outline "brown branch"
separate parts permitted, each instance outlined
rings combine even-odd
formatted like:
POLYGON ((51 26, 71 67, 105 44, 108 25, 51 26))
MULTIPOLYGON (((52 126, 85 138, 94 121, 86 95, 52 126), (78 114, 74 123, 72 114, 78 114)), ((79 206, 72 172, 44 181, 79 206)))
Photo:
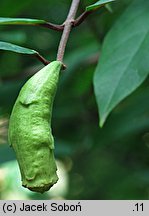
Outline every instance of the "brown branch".
POLYGON ((64 23, 64 28, 62 36, 60 42, 57 55, 57 60, 62 61, 63 61, 63 57, 64 57, 65 50, 69 36, 74 22, 75 17, 80 1, 81 0, 72 0, 72 3, 67 17, 65 22, 64 23))

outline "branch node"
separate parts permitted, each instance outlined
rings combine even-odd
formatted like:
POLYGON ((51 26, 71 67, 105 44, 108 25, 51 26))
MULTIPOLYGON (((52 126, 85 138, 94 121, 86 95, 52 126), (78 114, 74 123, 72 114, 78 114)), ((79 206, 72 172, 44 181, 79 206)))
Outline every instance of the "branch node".
POLYGON ((62 61, 63 63, 63 59, 65 51, 66 46, 69 36, 70 33, 74 22, 75 17, 80 1, 81 0, 72 0, 71 6, 67 17, 64 23, 63 24, 64 27, 62 36, 60 42, 57 54, 57 60, 62 61))

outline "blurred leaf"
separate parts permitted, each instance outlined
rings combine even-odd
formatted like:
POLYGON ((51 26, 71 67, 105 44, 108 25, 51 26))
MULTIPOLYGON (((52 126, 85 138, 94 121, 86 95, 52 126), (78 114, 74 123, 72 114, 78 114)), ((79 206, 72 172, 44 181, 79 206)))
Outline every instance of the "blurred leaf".
POLYGON ((14 1, 10 0, 1 0, 1 4, 0 11, 1 16, 14 16, 19 13, 19 15, 21 11, 28 7, 31 8, 31 7, 34 8, 34 5, 38 3, 40 1, 38 0, 25 0, 27 1, 13 0, 14 1))
POLYGON ((73 155, 76 150, 75 148, 77 148, 75 145, 71 146, 73 145, 69 145, 71 144, 66 142, 67 141, 59 140, 55 139, 55 153, 56 157, 64 157, 68 156, 73 155))
POLYGON ((3 145, 0 145, 0 164, 5 163, 3 162, 9 161, 13 159, 15 159, 15 154, 12 148, 9 148, 11 147, 7 144, 3 145))
MULTIPOLYGON (((22 64, 21 57, 20 55, 16 55, 13 53, 3 52, 5 53, 1 53, 0 58, 0 76, 1 78, 12 77, 16 75, 18 73, 22 71, 22 67, 21 69, 22 64), (7 64, 7 68, 6 66, 7 64)), ((0 83, 0 87, 1 89, 1 85, 0 83)))
POLYGON ((74 82, 74 88, 72 90, 74 93, 73 94, 79 97, 89 91, 92 86, 92 82, 94 69, 95 66, 89 65, 86 70, 86 68, 85 67, 83 72, 82 68, 79 68, 76 74, 76 78, 74 82), (82 73, 80 77, 79 74, 79 73, 82 73))
POLYGON ((100 126, 103 125, 107 117, 113 108, 123 99, 135 90, 146 78, 149 72, 149 57, 148 53, 149 35, 149 27, 148 23, 149 19, 149 1, 144 0, 140 2, 138 0, 131 4, 128 8, 119 19, 115 25, 112 29, 108 34, 106 38, 102 49, 102 53, 100 57, 99 63, 96 69, 94 79, 94 85, 96 97, 97 102, 100 116, 100 126))
POLYGON ((11 43, 16 43, 20 45, 21 45, 26 42, 27 38, 27 37, 26 33, 22 31, 18 31, 14 30, 13 32, 12 30, 10 35, 10 31, 5 31, 1 32, 0 37, 0 41, 4 41, 3 40, 7 42, 7 41, 11 43))
POLYGON ((35 19, 21 18, 10 18, 0 17, 0 25, 35 25, 42 24, 46 24, 46 21, 42 20, 35 19))
POLYGON ((105 7, 110 13, 113 13, 113 11, 112 7, 108 4, 106 4, 105 7))
POLYGON ((76 72, 77 68, 80 67, 80 64, 86 64, 89 60, 89 59, 93 54, 97 53, 100 49, 100 45, 95 41, 94 41, 91 43, 86 44, 86 46, 81 47, 72 52, 71 52, 67 54, 66 52, 66 59, 65 61, 68 66, 67 72, 63 74, 63 76, 61 78, 61 83, 64 84, 63 82, 68 81, 72 74, 76 72))
POLYGON ((116 1, 114 0, 101 0, 97 2, 96 3, 86 7, 86 11, 89 11, 97 9, 111 2, 116 1))
POLYGON ((1 42, 0 40, 0 50, 5 50, 19 53, 33 55, 39 53, 36 51, 31 49, 25 48, 20 46, 5 42, 1 42))
POLYGON ((141 196, 144 200, 147 194, 146 192, 146 188, 148 188, 148 183, 143 180, 145 179, 142 178, 146 173, 140 170, 136 171, 138 172, 133 172, 128 175, 125 175, 121 180, 121 181, 116 182, 116 183, 113 187, 109 193, 110 198, 114 199, 123 200, 133 200, 134 198, 136 199, 140 199, 141 196), (112 192, 115 191, 115 193, 112 192), (143 191, 144 193, 144 194, 142 193, 143 191))
POLYGON ((11 81, 1 82, 0 85, 0 106, 6 110, 11 110, 14 103, 17 97, 20 90, 20 89, 24 83, 24 79, 22 82, 22 80, 18 80, 14 81, 10 80, 11 81))

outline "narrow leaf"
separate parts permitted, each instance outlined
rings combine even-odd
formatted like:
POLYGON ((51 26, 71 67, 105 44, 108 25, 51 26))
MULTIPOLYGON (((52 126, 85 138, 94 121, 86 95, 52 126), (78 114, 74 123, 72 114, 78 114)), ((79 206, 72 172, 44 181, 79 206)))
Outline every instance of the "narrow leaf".
POLYGON ((5 50, 19 53, 26 54, 35 55, 36 54, 37 56, 38 52, 36 51, 31 49, 25 48, 20 46, 5 42, 0 41, 0 50, 5 50))
POLYGON ((106 37, 102 48, 102 52, 100 56, 99 62, 95 72, 94 79, 94 88, 100 116, 100 126, 103 125, 107 117, 114 107, 127 96, 131 93, 145 80, 148 75, 149 71, 149 31, 149 1, 143 0, 135 0, 124 12, 113 27, 106 37))
POLYGON ((106 5, 107 4, 116 0, 99 0, 101 1, 98 1, 94 4, 90 5, 86 7, 86 11, 94 10, 106 5))
POLYGON ((0 25, 33 25, 44 24, 47 22, 43 20, 34 19, 20 18, 8 18, 0 17, 0 25))

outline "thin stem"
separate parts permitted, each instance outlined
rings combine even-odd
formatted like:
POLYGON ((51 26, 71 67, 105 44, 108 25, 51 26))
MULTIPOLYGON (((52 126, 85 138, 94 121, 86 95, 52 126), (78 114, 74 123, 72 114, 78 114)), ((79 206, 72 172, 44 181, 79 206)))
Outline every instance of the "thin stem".
POLYGON ((58 25, 51 23, 47 22, 47 23, 40 24, 36 24, 36 25, 47 28, 58 31, 63 31, 64 27, 64 25, 58 25))
POLYGON ((70 33, 74 22, 75 17, 80 1, 81 0, 72 0, 72 3, 67 17, 65 22, 64 23, 64 28, 62 36, 60 42, 57 55, 57 60, 62 61, 63 61, 63 57, 64 57, 65 50, 69 36, 70 33))
POLYGON ((94 11, 87 11, 83 12, 75 21, 74 20, 73 27, 79 26, 90 14, 94 11))
POLYGON ((37 59, 43 63, 45 65, 49 64, 51 62, 47 60, 42 56, 38 53, 37 54, 36 52, 35 57, 37 57, 37 59))
MULTIPOLYGON (((45 22, 43 23, 11 23, 11 25, 17 25, 32 26, 38 26, 50 29, 57 31, 63 31, 64 27, 63 23, 62 25, 59 25, 48 22, 45 22)), ((4 25, 10 25, 8 24, 4 23, 6 24, 4 25)))

